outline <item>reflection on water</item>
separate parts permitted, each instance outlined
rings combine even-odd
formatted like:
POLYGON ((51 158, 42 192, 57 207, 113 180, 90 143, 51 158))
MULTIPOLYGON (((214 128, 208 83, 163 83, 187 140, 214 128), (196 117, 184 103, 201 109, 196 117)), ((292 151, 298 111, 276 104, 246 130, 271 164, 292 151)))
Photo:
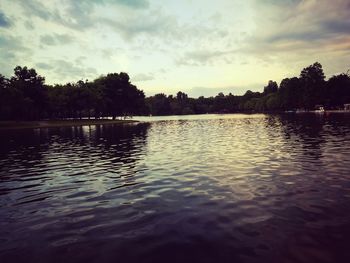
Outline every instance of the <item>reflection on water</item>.
POLYGON ((142 118, 151 122, 122 126, 99 126, 51 129, 20 130, 0 133, 0 262, 238 262, 348 262, 350 258, 350 183, 349 179, 350 161, 350 115, 305 115, 210 115, 162 118, 142 118))

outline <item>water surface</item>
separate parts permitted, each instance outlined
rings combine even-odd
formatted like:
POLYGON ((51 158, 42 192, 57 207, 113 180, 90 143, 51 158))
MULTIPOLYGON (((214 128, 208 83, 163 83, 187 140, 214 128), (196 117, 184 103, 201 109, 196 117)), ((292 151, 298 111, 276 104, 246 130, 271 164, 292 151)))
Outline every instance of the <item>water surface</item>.
POLYGON ((338 262, 350 262, 350 116, 345 114, 325 115, 299 115, 212 115, 138 118, 145 122, 124 126, 118 125, 73 127, 0 131, 0 262, 338 262))

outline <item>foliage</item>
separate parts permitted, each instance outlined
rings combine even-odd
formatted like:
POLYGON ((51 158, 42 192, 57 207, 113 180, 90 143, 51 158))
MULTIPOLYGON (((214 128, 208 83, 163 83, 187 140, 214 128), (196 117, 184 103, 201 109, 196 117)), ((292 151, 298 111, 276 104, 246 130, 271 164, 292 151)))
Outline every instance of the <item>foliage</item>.
POLYGON ((300 77, 284 78, 279 85, 274 81, 270 80, 261 93, 248 90, 243 96, 236 96, 232 94, 225 95, 221 93, 214 97, 206 98, 202 96, 196 99, 188 97, 186 93, 180 91, 174 96, 161 93, 145 98, 144 93, 131 83, 127 73, 111 73, 91 81, 79 81, 75 83, 69 83, 62 85, 45 85, 45 79, 33 69, 17 66, 14 70, 14 75, 9 80, 0 74, 0 120, 20 120, 74 118, 92 117, 97 118, 110 117, 114 118, 128 116, 137 114, 142 115, 171 115, 217 113, 252 112, 283 111, 301 109, 312 110, 317 105, 322 105, 329 109, 342 109, 345 103, 350 103, 350 77, 346 74, 335 75, 326 81, 321 64, 317 62, 301 70, 300 77))
POLYGON ((78 118, 95 116, 95 118, 108 117, 115 118, 119 116, 125 117, 125 116, 144 113, 146 110, 144 102, 145 97, 143 92, 130 83, 128 74, 124 73, 111 73, 106 76, 102 76, 92 82, 79 80, 77 83, 68 83, 64 85, 56 85, 52 86, 44 84, 45 79, 36 73, 35 69, 31 69, 17 66, 14 70, 14 76, 8 80, 4 76, 0 75, 0 119, 5 120, 26 120, 70 118, 78 118))

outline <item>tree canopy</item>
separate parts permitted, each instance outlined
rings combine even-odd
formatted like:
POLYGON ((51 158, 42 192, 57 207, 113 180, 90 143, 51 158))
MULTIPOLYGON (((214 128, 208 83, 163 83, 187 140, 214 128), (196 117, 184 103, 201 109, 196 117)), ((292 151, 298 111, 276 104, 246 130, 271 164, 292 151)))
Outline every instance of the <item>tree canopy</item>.
POLYGON ((350 103, 350 75, 342 73, 326 80, 321 64, 317 62, 301 70, 300 77, 284 78, 278 86, 276 81, 270 80, 261 92, 254 92, 249 90, 242 96, 220 93, 216 96, 206 98, 202 96, 197 98, 191 98, 185 93, 180 91, 174 96, 161 93, 145 98, 144 92, 131 83, 128 74, 123 72, 117 73, 109 73, 92 81, 84 80, 64 84, 50 85, 45 84, 45 78, 38 74, 35 69, 17 66, 12 77, 7 78, 0 74, 0 120, 27 120, 94 117, 99 118, 110 117, 114 118, 135 115, 170 115, 215 113, 253 112, 282 111, 299 109, 312 110, 317 105, 322 105, 329 109, 342 109, 345 103, 350 103))
POLYGON ((79 80, 77 83, 69 83, 62 85, 45 85, 45 78, 38 75, 35 69, 17 66, 14 70, 14 75, 9 80, 0 74, 0 119, 5 120, 27 120, 67 118, 78 118, 94 116, 96 118, 125 116, 144 113, 145 109, 144 101, 145 97, 144 93, 131 83, 127 73, 112 73, 98 78, 91 82, 79 80))

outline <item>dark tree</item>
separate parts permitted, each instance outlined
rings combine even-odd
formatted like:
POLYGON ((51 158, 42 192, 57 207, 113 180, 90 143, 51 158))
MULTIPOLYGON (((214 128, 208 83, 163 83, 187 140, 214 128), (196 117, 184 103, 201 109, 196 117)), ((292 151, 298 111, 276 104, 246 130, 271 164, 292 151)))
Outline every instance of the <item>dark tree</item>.
POLYGON ((301 99, 302 95, 300 86, 300 82, 298 78, 296 77, 292 77, 294 78, 287 78, 282 80, 280 84, 279 94, 281 102, 281 108, 285 110, 295 110, 301 106, 301 99))
POLYGON ((301 71, 300 78, 300 83, 302 90, 302 106, 309 110, 314 109, 315 105, 323 103, 325 83, 325 76, 322 67, 320 63, 317 62, 305 68, 301 71))
POLYGON ((28 69, 27 67, 23 67, 17 66, 14 70, 14 75, 10 81, 10 88, 15 90, 16 96, 20 104, 15 111, 16 119, 39 119, 45 116, 44 114, 45 108, 47 104, 47 94, 46 89, 44 85, 45 78, 40 76, 36 73, 35 69, 28 69))
POLYGON ((144 93, 136 88, 137 87, 130 83, 130 79, 127 73, 120 72, 122 73, 111 73, 96 80, 94 84, 100 88, 101 92, 102 98, 104 105, 100 109, 96 109, 104 116, 110 116, 114 119, 118 116, 124 116, 129 115, 140 112, 139 108, 144 108, 144 93))
POLYGON ((278 85, 275 81, 269 80, 268 85, 264 87, 264 91, 263 94, 266 95, 272 93, 276 93, 278 90, 278 85))
POLYGON ((350 102, 350 79, 349 75, 345 74, 341 74, 332 77, 329 79, 326 85, 326 95, 327 93, 326 104, 330 106, 328 107, 335 108, 343 108, 344 103, 345 104, 349 104, 350 102))
POLYGON ((127 73, 112 73, 100 77, 91 82, 87 80, 52 86, 44 84, 45 80, 33 69, 17 66, 14 70, 14 74, 9 80, 0 74, 0 120, 30 120, 47 118, 51 119, 64 118, 89 118, 93 116, 97 118, 110 117, 114 118, 138 114, 168 115, 175 114, 231 113, 236 112, 259 112, 304 109, 311 110, 318 104, 323 104, 327 108, 342 109, 346 103, 350 103, 350 77, 346 73, 331 77, 327 82, 321 64, 317 62, 301 70, 299 78, 295 77, 283 79, 279 88, 275 81, 269 81, 268 85, 264 87, 263 92, 255 92, 248 90, 243 96, 225 95, 221 93, 214 97, 189 98, 186 93, 179 91, 175 96, 171 95, 168 96, 162 93, 146 98, 143 92, 131 83, 127 73))
POLYGON ((164 94, 162 93, 158 94, 157 94, 149 98, 148 99, 147 103, 150 109, 150 113, 153 115, 168 115, 172 114, 170 104, 169 98, 164 94))

